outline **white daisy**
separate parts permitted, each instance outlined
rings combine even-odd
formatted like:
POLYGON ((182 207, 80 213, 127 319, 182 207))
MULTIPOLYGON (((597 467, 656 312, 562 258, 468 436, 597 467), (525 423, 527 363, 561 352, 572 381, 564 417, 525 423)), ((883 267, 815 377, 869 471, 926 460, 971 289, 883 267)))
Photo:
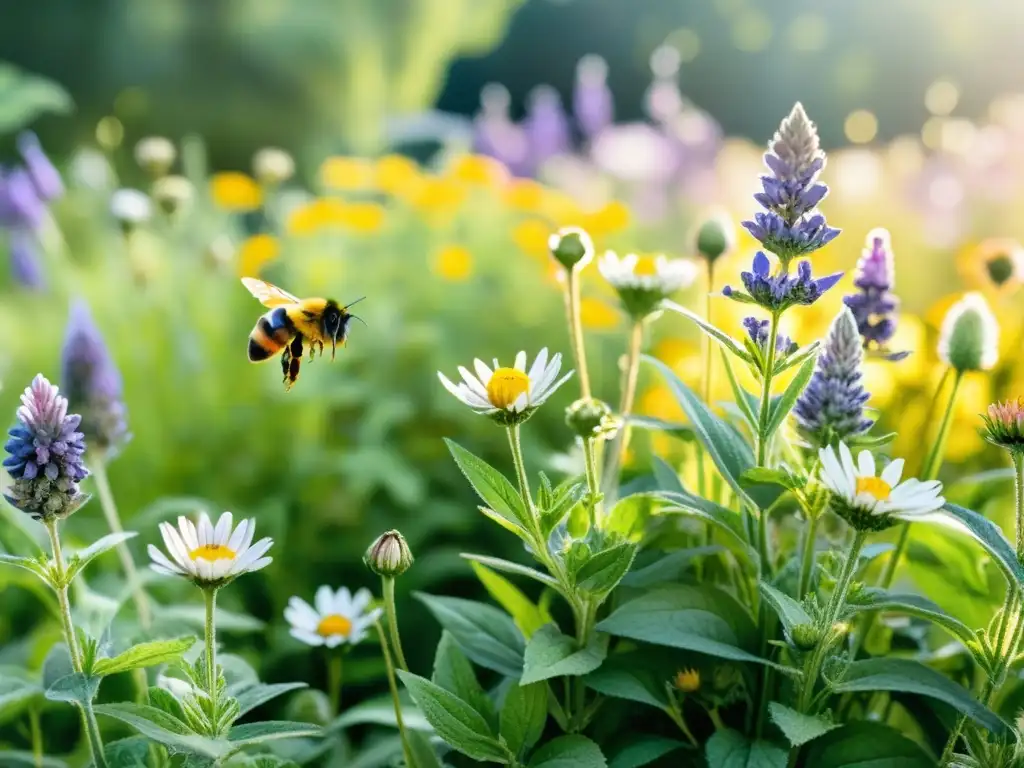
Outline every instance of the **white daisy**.
POLYGON ((942 486, 938 481, 923 482, 912 478, 900 482, 904 465, 904 459, 895 459, 877 474, 875 460, 869 450, 860 451, 856 465, 850 450, 845 443, 840 443, 838 452, 831 446, 821 449, 819 455, 822 465, 821 480, 833 494, 832 505, 834 510, 857 530, 881 530, 894 524, 896 518, 907 521, 920 520, 942 507, 944 499, 940 494, 942 486))
POLYGON ((214 526, 206 513, 201 513, 197 525, 183 516, 178 518, 178 529, 164 521, 159 527, 169 558, 155 546, 149 544, 148 551, 152 561, 151 566, 158 573, 185 577, 200 585, 222 585, 242 574, 261 569, 272 562, 272 558, 264 556, 274 542, 268 537, 252 544, 256 522, 252 519, 244 520, 232 529, 233 515, 225 511, 214 526))
POLYGON ((490 415, 502 424, 518 423, 526 418, 571 376, 573 371, 558 379, 561 363, 561 354, 556 354, 548 360, 548 352, 545 347, 538 354, 528 372, 526 367, 527 359, 525 352, 519 351, 512 367, 501 367, 495 358, 493 370, 479 359, 474 360, 475 376, 464 367, 458 367, 463 380, 456 385, 442 373, 438 372, 439 379, 448 391, 479 414, 490 415))
POLYGON ((315 608, 297 596, 291 597, 283 615, 291 626, 290 635, 311 646, 324 646, 332 648, 347 643, 353 646, 362 640, 381 614, 381 609, 366 610, 372 601, 372 594, 365 588, 358 590, 353 597, 349 589, 342 587, 335 592, 328 586, 324 585, 317 590, 314 600, 315 608))
POLYGON ((119 221, 128 226, 136 226, 147 222, 152 216, 152 202, 149 196, 139 190, 128 188, 123 188, 115 191, 112 195, 110 201, 110 210, 114 217, 119 221))
POLYGON ((669 259, 663 255, 653 256, 641 256, 631 253, 621 257, 609 250, 599 261, 599 270, 604 277, 617 291, 627 312, 637 318, 642 318, 656 310, 659 303, 677 291, 693 284, 699 270, 695 263, 682 259, 669 259))

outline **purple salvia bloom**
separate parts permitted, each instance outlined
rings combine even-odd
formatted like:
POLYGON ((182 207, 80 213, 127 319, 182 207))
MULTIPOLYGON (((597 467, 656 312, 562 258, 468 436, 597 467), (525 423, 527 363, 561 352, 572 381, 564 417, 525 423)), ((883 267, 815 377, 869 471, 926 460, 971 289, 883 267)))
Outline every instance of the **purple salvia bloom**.
MULTIPOLYGON (((751 340, 757 347, 763 350, 767 348, 770 337, 770 321, 766 319, 759 320, 749 315, 741 321, 751 340)), ((787 336, 777 333, 776 346, 776 354, 788 354, 795 350, 797 345, 787 336)))
POLYGON ((10 438, 3 447, 8 455, 2 463, 14 482, 3 495, 13 506, 39 520, 68 517, 89 498, 80 492, 79 483, 88 475, 83 458, 86 449, 84 436, 78 429, 82 417, 68 413, 68 402, 50 382, 40 374, 24 392, 16 414, 18 423, 9 432, 10 438))
POLYGON ((821 150, 815 126, 808 118, 801 104, 797 103, 782 123, 769 145, 764 161, 770 173, 761 177, 762 191, 754 195, 755 199, 768 212, 756 214, 753 220, 743 221, 742 225, 769 250, 778 255, 785 266, 794 257, 818 250, 837 236, 841 230, 829 227, 816 207, 827 195, 828 187, 816 180, 825 165, 825 153, 821 150))
POLYGON ((85 301, 78 300, 72 303, 62 353, 62 367, 61 382, 70 406, 82 415, 81 429, 92 448, 108 454, 129 440, 121 376, 85 301))
POLYGON ((598 55, 589 55, 582 58, 577 65, 575 86, 573 94, 573 112, 576 120, 586 138, 592 138, 612 124, 614 116, 614 102, 612 94, 607 84, 608 64, 598 55))
POLYGON ((10 228, 17 227, 36 230, 41 226, 46 214, 46 206, 35 187, 29 174, 24 168, 15 168, 0 172, 0 225, 10 228))
POLYGON ((779 313, 794 305, 811 305, 842 278, 843 273, 839 272, 820 278, 813 278, 810 263, 806 260, 800 262, 795 276, 787 273, 772 276, 769 258, 760 250, 754 257, 751 271, 741 272, 741 278, 747 293, 743 293, 727 285, 723 290, 723 295, 741 302, 757 304, 774 313, 779 313))
POLYGON ((864 416, 864 405, 871 395, 863 389, 861 368, 864 354, 856 320, 849 308, 844 307, 833 321, 825 342, 825 349, 816 362, 816 369, 808 385, 797 401, 793 411, 801 434, 817 447, 848 439, 866 432, 874 422, 864 416))
POLYGON ((64 193, 64 185, 59 173, 44 151, 37 137, 34 133, 27 131, 19 135, 17 141, 18 149, 25 163, 27 172, 39 197, 44 203, 48 203, 61 197, 64 193))
POLYGON ((526 139, 521 128, 512 122, 509 115, 510 95, 505 87, 495 82, 485 86, 481 92, 481 109, 474 119, 473 149, 475 153, 495 158, 517 175, 524 176, 531 174, 528 164, 526 139))
POLYGON ((46 283, 40 258, 37 241, 33 233, 21 228, 17 228, 10 231, 9 238, 9 246, 11 275, 15 282, 25 288, 32 290, 40 290, 44 288, 46 283))
POLYGON ((571 142, 569 123, 557 91, 549 86, 541 85, 534 89, 529 96, 527 114, 522 124, 532 165, 537 168, 550 158, 564 153, 569 150, 571 142))
POLYGON ((886 346, 896 332, 899 299, 891 292, 894 285, 894 260, 888 230, 877 228, 868 233, 866 246, 857 264, 855 282, 858 292, 844 297, 844 303, 850 308, 856 321, 866 349, 879 352, 888 359, 897 360, 909 356, 909 352, 889 353, 886 346))

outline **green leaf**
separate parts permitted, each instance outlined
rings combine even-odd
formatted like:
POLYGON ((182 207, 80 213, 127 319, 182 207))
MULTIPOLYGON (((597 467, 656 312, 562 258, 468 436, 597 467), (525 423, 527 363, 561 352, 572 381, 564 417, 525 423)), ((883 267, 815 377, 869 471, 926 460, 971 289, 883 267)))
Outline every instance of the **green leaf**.
POLYGON ((25 127, 41 116, 47 114, 67 114, 73 109, 73 102, 67 91, 53 80, 38 75, 30 74, 10 64, 0 64, 0 134, 12 133, 25 127))
POLYGON ((101 678, 87 675, 77 672, 60 678, 52 683, 45 692, 46 698, 52 701, 85 704, 93 700, 98 692, 101 678))
MULTIPOLYGON (((174 631, 180 631, 182 622, 202 630, 205 626, 205 608, 201 605, 184 604, 186 605, 168 605, 162 606, 159 612, 159 621, 161 625, 170 628, 174 631)), ((251 616, 222 609, 217 607, 215 613, 215 621, 218 632, 258 632, 265 630, 265 623, 251 616)))
POLYGON ((168 690, 164 688, 156 686, 150 686, 148 690, 149 700, 150 705, 166 713, 179 720, 184 721, 185 717, 183 707, 177 698, 168 690))
POLYGON ((816 359, 816 348, 806 359, 781 395, 773 401, 770 407, 766 435, 774 435, 792 409, 813 375, 816 359))
POLYGON ((747 486, 766 484, 772 484, 777 485, 787 490, 794 490, 805 486, 807 481, 802 481, 785 469, 775 469, 759 467, 754 467, 744 472, 740 479, 741 483, 747 486))
POLYGON ((475 760, 508 763, 509 751, 498 742, 486 720, 467 703, 450 692, 428 680, 399 669, 398 674, 428 721, 440 737, 453 748, 475 760))
POLYGON ((557 738, 545 744, 533 754, 528 764, 528 768, 607 768, 607 763, 598 745, 588 738, 578 735, 570 735, 557 738))
POLYGON ((526 646, 523 673, 520 682, 524 685, 561 676, 579 676, 591 672, 599 667, 607 655, 607 636, 593 635, 585 648, 580 649, 574 639, 562 634, 555 624, 546 624, 535 633, 526 646))
POLYGON ((633 588, 649 587, 671 582, 678 582, 694 560, 711 555, 723 552, 724 548, 718 545, 712 545, 673 551, 645 566, 632 571, 623 578, 621 585, 633 588))
POLYGON ((264 721, 233 726, 228 733, 228 738, 233 749, 239 747, 260 744, 277 740, 321 735, 322 731, 320 727, 307 723, 280 721, 264 721))
POLYGON ((746 422, 752 434, 756 433, 758 421, 759 402, 757 397, 747 392, 740 384, 734 373, 730 359, 723 353, 722 355, 724 366, 736 406, 740 414, 746 422))
POLYGON ((541 682, 528 685, 513 684, 506 695, 500 714, 499 733, 511 751, 518 757, 539 741, 546 725, 548 712, 548 686, 541 682))
POLYGON ((446 438, 445 442, 459 467, 476 492, 489 508, 510 522, 527 529, 531 523, 525 504, 519 493, 503 474, 486 462, 460 446, 453 441, 446 438))
POLYGON ((721 658, 765 664, 771 663, 745 650, 755 646, 756 632, 753 622, 742 606, 731 595, 713 586, 669 585, 659 587, 624 604, 597 625, 597 629, 610 634, 665 646, 689 650, 721 658))
POLYGON ((753 363, 752 357, 743 349, 742 344, 718 328, 687 308, 674 302, 666 300, 662 302, 662 308, 682 315, 696 324, 707 335, 721 345, 723 349, 730 352, 737 357, 747 363, 753 363))
MULTIPOLYGON (((439 759, 429 737, 423 733, 416 731, 408 731, 407 737, 410 750, 412 754, 413 764, 410 768, 445 768, 439 759)), ((364 750, 361 754, 365 754, 364 750)))
POLYGON ((675 652, 671 652, 666 658, 661 649, 646 648, 612 655, 595 671, 586 676, 584 680, 588 687, 607 696, 649 705, 662 710, 668 706, 666 683, 678 668, 675 652))
POLYGON ((661 432, 677 439, 687 442, 692 442, 696 441, 696 435, 688 423, 672 422, 652 417, 632 415, 625 421, 634 428, 661 432))
MULTIPOLYGON (((326 730, 341 730, 357 725, 371 724, 397 727, 393 702, 390 695, 362 702, 346 710, 328 726, 326 730)), ((403 724, 406 729, 430 732, 432 728, 418 708, 409 700, 407 695, 402 695, 401 702, 403 724)))
POLYGON ((238 703, 240 710, 239 716, 243 715, 263 704, 286 693, 307 687, 307 683, 297 682, 291 683, 267 684, 259 683, 246 685, 236 690, 229 689, 229 694, 235 697, 238 703))
POLYGON ((846 606, 850 614, 866 611, 894 611, 932 621, 945 629, 965 643, 977 641, 977 635, 970 627, 945 611, 937 604, 923 596, 911 593, 895 593, 880 589, 862 590, 857 596, 857 601, 846 606))
POLYGON ((99 659, 94 666, 94 673, 101 676, 107 676, 135 669, 149 667, 171 662, 176 660, 195 643, 197 638, 193 636, 185 636, 177 638, 140 643, 112 658, 99 659))
POLYGON ((916 661, 898 658, 872 658, 851 663, 846 669, 842 680, 830 684, 831 689, 838 693, 884 690, 918 694, 944 702, 985 728, 996 734, 1006 732, 1008 726, 1002 719, 975 699, 968 690, 939 672, 916 661))
POLYGON ((629 570, 637 551, 637 545, 627 540, 592 555, 574 575, 577 588, 588 595, 600 600, 610 594, 629 570))
POLYGON ((827 733, 840 725, 820 716, 803 714, 778 702, 769 702, 769 711, 773 721, 783 733, 792 746, 800 746, 827 733))
POLYGON ((496 722, 493 704, 479 683, 469 661, 462 652, 451 633, 444 630, 435 654, 432 681, 467 703, 491 724, 496 722))
MULTIPOLYGON (((751 742, 744 735, 732 730, 719 730, 714 733, 706 744, 707 765, 717 768, 786 768, 788 757, 786 752, 768 742, 760 740, 751 742)), ((817 764, 812 764, 817 768, 817 764)))
POLYGON ((136 536, 136 531, 123 531, 105 535, 86 548, 76 553, 71 557, 67 570, 67 580, 69 584, 92 560, 115 548, 122 543, 136 536))
POLYGON ((44 697, 44 690, 42 686, 30 679, 4 675, 0 677, 0 723, 8 722, 20 716, 28 706, 37 701, 41 701, 44 697))
POLYGON ((479 563, 495 570, 531 578, 549 587, 555 588, 559 586, 557 580, 547 574, 527 566, 498 558, 470 553, 461 553, 460 557, 473 562, 479 563))
POLYGON ((642 736, 629 744, 608 761, 608 768, 640 768, 666 755, 681 749, 691 749, 690 745, 680 741, 657 736, 642 736))
POLYGON ((32 573, 48 585, 53 586, 45 562, 36 558, 19 556, 4 553, 0 553, 0 564, 4 564, 23 569, 32 573))
POLYGON ((226 753, 230 748, 227 742, 217 741, 195 733, 183 722, 161 710, 150 706, 124 702, 125 703, 104 704, 95 706, 95 713, 119 720, 131 726, 142 735, 163 744, 175 752, 189 752, 208 757, 218 757, 226 753))
POLYGON ((472 569, 489 594, 512 618, 524 637, 529 638, 537 628, 551 620, 549 613, 535 604, 520 590, 505 578, 478 562, 471 562, 472 569))
POLYGON ((64 761, 53 757, 43 757, 39 760, 32 752, 26 751, 4 750, 0 749, 0 764, 7 768, 68 768, 68 764, 64 761))
POLYGON ((821 345, 821 341, 815 341, 797 350, 792 354, 775 363, 773 376, 777 376, 783 372, 795 366, 805 364, 807 360, 816 357, 818 350, 821 345))
MULTIPOLYGON (((972 510, 948 502, 941 508, 952 519, 960 524, 955 526, 959 530, 964 530, 976 539, 994 558, 1012 583, 1024 584, 1024 568, 1018 560, 1014 549, 997 526, 986 518, 972 510)), ((944 516, 933 516, 928 520, 935 521, 944 516)))
POLYGON ((521 675, 525 645, 522 635, 508 615, 489 605, 463 599, 415 593, 416 598, 423 602, 438 622, 452 634, 467 657, 476 664, 516 679, 521 675))
POLYGON ((866 721, 856 721, 843 726, 815 740, 808 746, 806 759, 803 764, 815 768, 935 768, 935 760, 927 756, 918 745, 892 728, 876 722, 866 721))
POLYGON ((687 492, 661 492, 657 494, 669 504, 661 511, 679 513, 695 517, 713 526, 727 536, 731 545, 730 549, 743 555, 747 562, 755 568, 759 562, 758 552, 748 542, 739 513, 687 492))
POLYGON ((145 738, 140 736, 132 736, 104 744, 104 753, 107 763, 107 768, 146 768, 148 755, 151 743, 145 738))
POLYGON ((814 621, 799 602, 764 581, 760 581, 758 585, 762 595, 778 616, 782 622, 787 634, 790 634, 795 626, 806 625, 814 625, 814 621))

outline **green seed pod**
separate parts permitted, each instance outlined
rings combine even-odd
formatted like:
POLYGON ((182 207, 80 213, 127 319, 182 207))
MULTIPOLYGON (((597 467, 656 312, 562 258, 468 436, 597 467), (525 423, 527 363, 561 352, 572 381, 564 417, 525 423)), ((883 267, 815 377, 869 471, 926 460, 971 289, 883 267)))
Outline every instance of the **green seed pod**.
POLYGON ((549 248, 553 257, 567 270, 584 267, 593 259, 594 247, 591 238, 584 230, 573 227, 569 227, 560 230, 549 238, 549 248))

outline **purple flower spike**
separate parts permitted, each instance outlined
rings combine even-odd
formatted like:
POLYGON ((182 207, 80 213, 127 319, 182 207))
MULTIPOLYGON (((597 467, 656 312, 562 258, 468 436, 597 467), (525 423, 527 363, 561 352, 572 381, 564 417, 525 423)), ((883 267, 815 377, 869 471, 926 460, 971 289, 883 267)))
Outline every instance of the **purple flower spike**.
POLYGON ((557 91, 549 86, 541 85, 534 89, 529 96, 527 113, 523 125, 532 164, 537 168, 550 158, 564 153, 569 150, 571 140, 568 120, 557 91))
POLYGON ((764 162, 770 173, 761 177, 762 191, 754 195, 755 199, 767 212, 756 214, 752 220, 742 222, 743 226, 770 251, 776 254, 785 266, 791 259, 818 250, 836 237, 841 231, 828 226, 824 217, 816 209, 828 192, 827 185, 816 181, 826 162, 814 124, 808 118, 801 104, 797 103, 787 118, 783 120, 764 157, 764 162))
POLYGON ((129 438, 126 420, 126 410, 123 400, 121 376, 97 327, 85 302, 80 300, 72 303, 62 354, 62 384, 70 406, 82 414, 81 430, 92 447, 109 454, 125 443, 129 438))
POLYGON ((40 290, 45 288, 45 279, 34 234, 23 229, 12 229, 9 236, 10 266, 12 278, 21 286, 30 290, 40 290))
POLYGON ((866 432, 874 422, 864 417, 864 405, 871 395, 863 389, 861 369, 864 354, 855 318, 849 308, 844 307, 832 323, 825 344, 825 350, 817 360, 816 369, 808 385, 797 401, 793 411, 799 428, 804 437, 818 447, 848 439, 866 432))
MULTIPOLYGON (((770 321, 766 319, 759 320, 754 317, 748 316, 741 321, 751 341, 762 351, 766 350, 770 337, 770 321)), ((777 355, 791 354, 798 347, 789 337, 782 334, 777 334, 775 349, 777 355)))
POLYGON ((577 122, 586 138, 592 138, 612 124, 614 113, 614 103, 612 94, 607 84, 608 67, 603 59, 595 55, 589 55, 582 58, 577 65, 576 83, 573 95, 573 111, 577 122))
POLYGON ((899 299, 891 292, 895 282, 893 254, 888 231, 877 227, 868 234, 866 246, 857 265, 854 283, 859 292, 844 297, 844 303, 850 308, 856 321, 866 349, 890 360, 904 359, 910 352, 889 352, 887 346, 896 332, 899 303, 899 299))
POLYGON ((46 212, 46 207, 37 190, 28 172, 23 167, 0 172, 0 225, 10 228, 18 227, 36 231, 43 222, 46 212))
POLYGON ((61 197, 64 193, 64 185, 59 173, 44 151, 37 137, 34 133, 26 131, 19 135, 17 141, 18 149, 25 163, 28 174, 41 201, 48 203, 61 197))
POLYGON ((89 498, 80 492, 79 484, 88 474, 83 459, 86 448, 83 434, 78 431, 81 416, 67 413, 69 403, 41 373, 24 392, 21 399, 22 404, 16 413, 18 424, 9 431, 10 438, 3 447, 8 455, 2 464, 14 482, 3 495, 16 508, 44 521, 67 517, 79 508, 89 498))
POLYGON ((812 304, 841 279, 843 273, 839 272, 820 278, 813 278, 810 264, 807 260, 800 262, 795 276, 783 273, 772 277, 768 257, 762 252, 757 252, 753 260, 752 271, 740 273, 746 293, 727 286, 722 290, 724 295, 740 302, 758 304, 773 313, 780 313, 791 306, 812 304))

